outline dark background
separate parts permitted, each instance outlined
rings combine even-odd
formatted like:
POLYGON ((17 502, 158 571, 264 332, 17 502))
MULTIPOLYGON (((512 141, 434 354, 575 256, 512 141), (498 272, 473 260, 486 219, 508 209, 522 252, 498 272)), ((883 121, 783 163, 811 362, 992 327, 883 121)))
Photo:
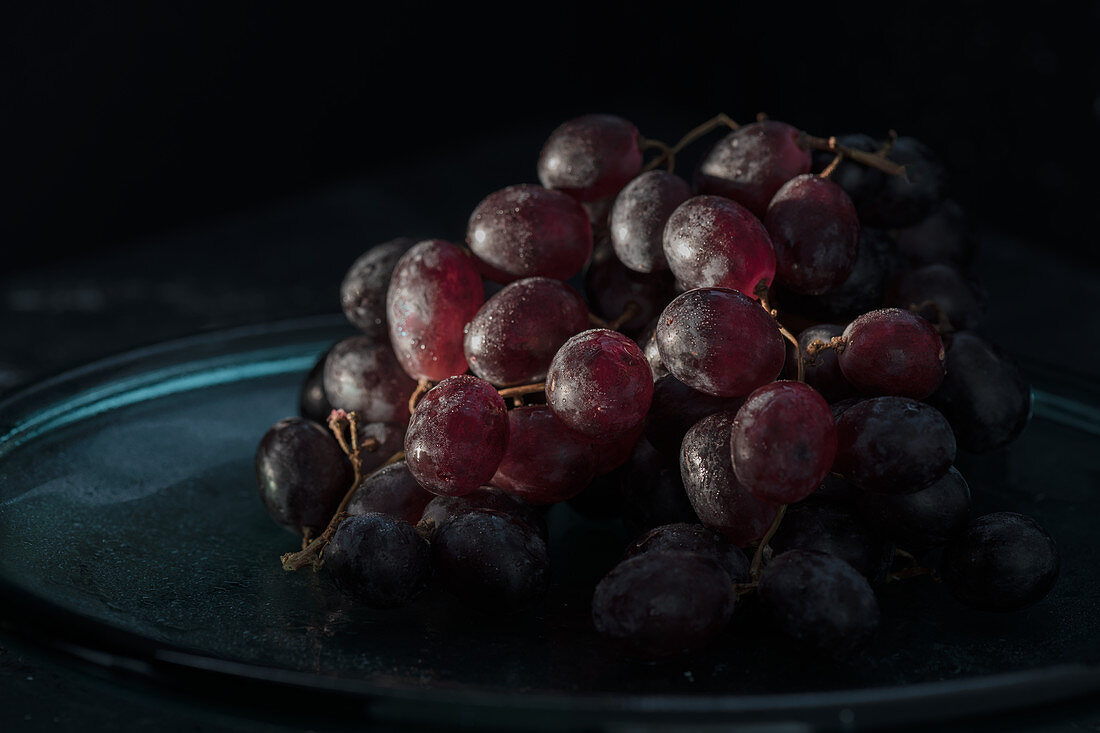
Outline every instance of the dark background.
MULTIPOLYGON (((1091 267, 1100 263, 1093 226, 1100 130, 1100 3, 1052 4, 1013 15, 1001 7, 892 2, 861 11, 826 3, 804 6, 776 3, 562 3, 530 5, 379 3, 349 11, 243 3, 154 3, 130 6, 66 3, 21 9, 3 25, 3 178, 7 187, 0 226, 5 268, 26 268, 78 254, 121 248, 138 239, 202 222, 299 192, 416 162, 519 131, 536 131, 538 140, 570 116, 596 110, 631 117, 647 136, 670 139, 721 110, 743 121, 762 111, 819 135, 864 131, 881 138, 891 128, 922 139, 943 156, 953 174, 952 193, 977 219, 1091 267)), ((449 188, 463 186, 463 170, 439 169, 449 188)), ((528 151, 527 180, 533 180, 537 148, 528 151)))

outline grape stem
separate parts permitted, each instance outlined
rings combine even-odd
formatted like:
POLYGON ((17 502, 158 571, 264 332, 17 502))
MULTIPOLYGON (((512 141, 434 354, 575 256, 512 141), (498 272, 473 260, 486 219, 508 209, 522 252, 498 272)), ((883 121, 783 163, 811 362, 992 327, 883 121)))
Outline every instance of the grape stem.
POLYGON ((342 410, 334 410, 329 414, 328 423, 329 427, 352 464, 354 475, 350 488, 345 494, 324 531, 298 552, 283 554, 280 559, 284 570, 293 571, 312 564, 315 569, 319 568, 320 557, 323 550, 331 540, 341 522, 348 516, 345 511, 352 497, 362 481, 368 479, 383 468, 404 458, 404 452, 400 450, 369 474, 363 477, 361 450, 373 451, 378 449, 378 441, 373 438, 367 438, 361 445, 358 438, 358 417, 356 412, 346 412, 342 410))
POLYGON ((837 150, 837 141, 835 136, 829 136, 828 142, 832 151, 836 152, 836 156, 817 176, 824 180, 829 180, 840 164, 844 157, 844 153, 837 150))
POLYGON ((814 136, 800 131, 798 145, 822 151, 839 153, 860 163, 895 176, 904 176, 906 172, 905 167, 887 158, 885 152, 878 152, 872 153, 837 144, 834 138, 823 138, 814 136))
POLYGON ((510 387, 498 390, 498 394, 503 398, 515 397, 540 392, 545 391, 545 381, 533 384, 510 387))
POLYGON ((754 582, 758 581, 763 558, 764 550, 778 529, 787 509, 787 504, 781 505, 774 519, 756 549, 750 565, 750 574, 754 582))
POLYGON ((415 407, 423 396, 433 387, 433 383, 429 380, 425 378, 419 378, 416 388, 410 396, 408 404, 409 413, 411 414, 415 411, 415 407))
POLYGON ((659 165, 662 159, 667 160, 667 169, 670 173, 674 170, 675 162, 675 155, 667 144, 661 141, 655 139, 639 138, 639 147, 641 151, 656 148, 661 150, 661 154, 650 164, 646 166, 645 170, 650 170, 659 165))
POLYGON ((663 153, 644 167, 644 171, 655 169, 667 158, 669 172, 673 172, 675 155, 682 151, 687 146, 699 138, 722 126, 727 127, 735 132, 741 126, 726 114, 720 113, 686 133, 675 145, 670 148, 666 145, 663 153))
POLYGON ((768 298, 768 286, 765 280, 761 280, 757 285, 754 291, 758 298, 761 305, 773 318, 781 335, 794 345, 796 356, 797 371, 796 376, 798 382, 805 383, 805 366, 801 351, 801 347, 797 338, 778 321, 778 311, 769 307, 768 298))
MULTIPOLYGON (((852 148, 838 144, 835 136, 824 138, 812 135, 804 131, 799 131, 798 145, 805 148, 837 153, 865 165, 895 176, 905 176, 906 170, 904 166, 888 159, 887 156, 898 136, 895 130, 890 130, 888 139, 880 149, 873 153, 852 148)), ((688 132, 674 145, 670 147, 659 141, 644 138, 640 140, 640 148, 645 149, 656 147, 662 150, 660 154, 643 167, 643 171, 652 170, 665 163, 669 172, 674 170, 675 156, 688 145, 719 127, 725 126, 734 131, 740 130, 740 125, 726 114, 720 113, 688 132)), ((763 122, 769 118, 762 112, 756 115, 756 122, 763 122)), ((839 158, 830 163, 830 168, 839 163, 839 158)))

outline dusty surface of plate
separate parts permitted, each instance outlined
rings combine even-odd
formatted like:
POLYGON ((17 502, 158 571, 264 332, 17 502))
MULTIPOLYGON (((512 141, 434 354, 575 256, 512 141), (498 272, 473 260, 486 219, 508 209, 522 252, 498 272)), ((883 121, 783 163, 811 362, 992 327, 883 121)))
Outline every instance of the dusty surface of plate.
MULTIPOLYGON (((0 404, 0 581, 22 609, 65 613, 96 628, 113 630, 155 662, 217 675, 265 680, 371 701, 372 716, 414 720, 443 713, 476 725, 548 725, 729 719, 802 720, 825 726, 917 720, 1054 699, 1100 689, 1100 572, 1095 564, 1099 431, 1095 394, 1033 368, 1037 414, 1023 437, 1007 451, 979 458, 961 457, 958 464, 972 486, 976 513, 1011 509, 1035 516, 1055 536, 1064 560, 1060 580, 1047 600, 1023 612, 991 615, 967 609, 952 600, 946 588, 924 577, 881 588, 883 626, 867 653, 844 665, 806 658, 763 627, 749 607, 738 614, 719 646, 672 665, 647 666, 625 661, 601 644, 588 624, 587 589, 618 555, 625 537, 617 522, 584 520, 563 505, 550 514, 556 586, 538 613, 505 620, 478 617, 435 591, 404 611, 378 612, 352 607, 335 593, 323 572, 284 573, 277 559, 297 541, 270 521, 256 493, 252 462, 257 440, 274 421, 295 413, 300 380, 324 348, 349 332, 333 318, 208 335, 126 355, 52 380, 0 404)), ((96 647, 91 631, 81 643, 96 647)))

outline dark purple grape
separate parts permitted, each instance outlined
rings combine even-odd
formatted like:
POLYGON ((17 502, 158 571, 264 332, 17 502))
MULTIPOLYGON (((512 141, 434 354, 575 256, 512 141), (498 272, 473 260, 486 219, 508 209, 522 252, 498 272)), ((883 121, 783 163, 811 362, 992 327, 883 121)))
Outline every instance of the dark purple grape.
POLYGON ((693 194, 688 183, 675 174, 655 169, 639 175, 622 189, 616 197, 611 210, 609 226, 610 239, 619 260, 629 269, 644 273, 667 269, 668 265, 664 252, 663 235, 665 226, 672 212, 693 194))
POLYGON ((945 352, 942 340, 930 323, 908 311, 895 308, 885 308, 862 315, 847 326, 843 334, 844 345, 838 359, 844 377, 859 390, 869 395, 891 395, 922 399, 929 396, 939 387, 945 372, 945 352))
POLYGON ((323 380, 325 394, 334 408, 357 412, 361 421, 407 424, 409 419, 408 402, 417 384, 405 373, 387 342, 377 342, 365 336, 357 336, 341 341, 332 348, 325 362, 323 380))
POLYGON ((843 560, 873 582, 883 580, 893 558, 893 546, 881 538, 857 513, 854 508, 838 502, 825 501, 815 498, 789 506, 781 523, 769 543, 777 555, 793 549, 818 551, 833 555, 843 560))
POLYGON ((672 523, 656 527, 632 543, 625 552, 624 560, 647 552, 674 551, 682 551, 713 558, 719 562, 729 575, 733 583, 749 583, 751 579, 749 559, 741 549, 731 544, 720 534, 698 523, 672 523))
POLYGON ((387 294, 392 274, 399 260, 417 241, 410 238, 402 237, 375 246, 356 259, 347 272, 340 287, 340 299, 343 310, 350 323, 375 340, 386 340, 389 336, 386 309, 387 294))
POLYGON ((508 411, 509 436, 507 449, 491 483, 534 504, 550 504, 565 500, 581 492, 595 476, 596 456, 588 440, 570 430, 555 417, 549 406, 533 404, 508 411))
POLYGON ((903 228, 915 225, 936 208, 944 198, 947 176, 945 168, 939 158, 925 145, 912 137, 899 137, 894 142, 887 155, 889 159, 905 166, 905 174, 900 176, 887 175, 884 183, 859 212, 861 217, 869 226, 887 228, 903 228))
POLYGON ((722 533, 733 544, 742 547, 762 538, 778 512, 779 505, 753 497, 738 481, 734 471, 729 445, 734 417, 733 412, 721 412, 704 418, 685 434, 681 451, 680 470, 685 491, 702 524, 722 533))
POLYGON ((591 309, 597 315, 610 321, 619 318, 631 303, 635 304, 637 312, 621 325, 619 330, 628 335, 637 334, 649 323, 656 319, 667 304, 676 295, 675 280, 670 272, 639 273, 629 269, 618 260, 609 244, 602 243, 595 249, 584 279, 584 285, 591 309))
POLYGON ((702 649, 712 642, 724 629, 734 609, 735 599, 733 585, 725 569, 713 558, 688 552, 652 551, 624 560, 602 579, 596 587, 592 603, 592 617, 596 630, 629 657, 646 660, 661 660, 702 649))
POLYGON ((911 310, 934 324, 938 324, 941 311, 955 330, 968 330, 977 326, 984 316, 986 296, 984 289, 974 278, 965 275, 953 266, 944 264, 932 264, 903 272, 894 285, 887 304, 911 310))
POLYGON ((836 183, 811 174, 803 174, 792 179, 781 187, 769 205, 763 221, 774 249, 777 277, 790 289, 799 293, 815 295, 827 292, 842 284, 851 273, 857 260, 860 236, 860 223, 854 206, 846 193, 836 183))
POLYGON ((655 381, 653 398, 646 420, 645 434, 649 442, 669 460, 678 461, 682 440, 688 430, 706 416, 723 411, 736 411, 744 402, 744 397, 719 397, 692 389, 672 375, 667 375, 655 381))
POLYGON ((897 243, 899 254, 915 265, 939 263, 948 264, 964 269, 971 265, 975 251, 971 224, 958 204, 949 198, 937 209, 915 225, 902 229, 898 232, 897 243))
POLYGON ((435 239, 418 243, 402 256, 393 272, 387 296, 387 314, 391 344, 402 367, 408 375, 416 379, 440 380, 467 372, 468 367, 463 348, 464 327, 476 314, 484 302, 484 292, 475 263, 463 250, 446 241, 435 239))
POLYGON ((882 307, 893 265, 893 241, 885 232, 862 226, 857 258, 850 275, 839 285, 828 292, 814 296, 802 295, 782 287, 782 283, 778 284, 777 291, 782 310, 787 310, 821 321, 847 321, 865 312, 882 307))
POLYGON ((764 611, 784 634, 797 640, 809 648, 838 659, 848 658, 855 654, 874 633, 879 624, 880 613, 876 598, 866 578, 841 558, 821 552, 795 549, 779 554, 762 571, 758 588, 759 601, 764 611))
POLYGON ((554 356, 546 381, 547 402, 556 417, 569 428, 598 442, 610 442, 630 432, 641 424, 649 408, 653 392, 653 383, 648 363, 638 346, 626 336, 607 329, 592 329, 571 337, 554 356))
POLYGON ((945 475, 924 489, 909 494, 886 494, 874 492, 861 492, 856 501, 859 510, 868 523, 881 536, 893 542, 899 547, 913 553, 922 553, 928 550, 946 545, 967 523, 971 505, 970 492, 965 478, 952 466, 945 475))
POLYGON ((432 544, 436 574, 444 588, 476 609, 496 614, 511 612, 527 608, 536 603, 545 595, 550 578, 547 546, 537 530, 509 514, 485 509, 480 509, 462 514, 441 525, 433 535, 432 544))
POLYGON ((502 283, 530 277, 547 277, 563 281, 580 272, 592 253, 593 240, 588 215, 579 203, 563 193, 530 184, 521 184, 508 187, 491 194, 479 203, 470 217, 467 232, 467 241, 486 278, 502 283))
POLYGON ((666 307, 659 320, 656 333, 662 361, 673 375, 690 387, 716 396, 727 397, 743 396, 755 389, 774 380, 780 374, 785 358, 783 340, 775 321, 757 302, 735 290, 723 288, 703 288, 682 293, 666 307))
POLYGON ((275 522, 292 532, 302 534, 307 529, 318 531, 326 527, 353 480, 352 468, 332 434, 326 428, 306 419, 295 417, 276 422, 261 439, 254 457, 254 466, 260 497, 275 522))
POLYGON ((945 474, 953 463, 956 455, 955 439, 948 422, 938 410, 926 404, 904 397, 881 397, 863 401, 844 411, 837 420, 837 450, 834 469, 862 490, 894 494, 910 493, 926 488, 945 474))
POLYGON ((547 527, 545 507, 536 507, 515 494, 493 486, 483 486, 461 497, 447 496, 435 496, 424 508, 420 519, 433 522, 436 531, 452 519, 473 511, 486 510, 507 514, 526 524, 538 532, 545 539, 547 535, 547 527))
POLYGON ((971 333, 959 333, 954 336, 946 358, 947 374, 939 389, 927 400, 941 411, 950 423, 960 447, 971 453, 984 453, 1004 447, 1017 438, 1027 425, 1031 415, 1031 390, 1015 361, 998 347, 971 333))
POLYGON ((420 520, 425 508, 436 495, 427 491, 413 477, 404 461, 399 461, 379 469, 363 481, 352 496, 345 510, 350 516, 369 513, 381 513, 414 524, 420 520))
POLYGON ((467 362, 474 374, 497 386, 509 386, 540 381, 544 378, 554 355, 569 337, 589 327, 588 308, 579 293, 567 283, 548 278, 527 278, 511 283, 487 300, 465 329, 464 348, 467 362))
POLYGON ((790 125, 779 121, 766 120, 743 126, 720 140, 708 151, 699 166, 696 176, 696 187, 701 193, 722 196, 735 200, 762 218, 769 203, 781 186, 795 176, 810 172, 811 151, 799 145, 800 132, 790 125))
POLYGON ((779 504, 788 504, 802 500, 817 489, 832 466, 836 448, 836 426, 828 404, 815 389, 799 382, 777 381, 759 388, 749 395, 744 404, 737 412, 732 427, 730 442, 734 470, 739 483, 758 499, 779 504))
MULTIPOLYGON (((885 174, 880 170, 845 157, 833 172, 831 179, 846 192, 857 209, 873 197, 884 182, 885 174)), ((839 136, 836 141, 840 146, 875 154, 881 147, 880 143, 869 135, 857 133, 839 136)), ((813 169, 816 173, 824 170, 835 158, 837 154, 827 151, 813 151, 813 169)))
POLYGON ((690 198, 675 209, 669 218, 663 233, 664 251, 670 270, 684 289, 720 287, 735 289, 752 298, 757 298, 757 288, 770 285, 775 276, 776 264, 775 253, 767 232, 760 220, 740 204, 722 197, 704 195, 690 198))
POLYGON ((641 171, 642 155, 639 145, 639 132, 632 123, 620 117, 604 114, 588 114, 565 122, 552 132, 540 152, 537 169, 539 180, 547 188, 560 190, 580 201, 593 201, 612 197, 641 171))
MULTIPOLYGON (((806 383, 820 392, 827 402, 832 403, 857 396, 856 390, 844 377, 839 366, 837 352, 833 349, 825 349, 806 359, 804 379, 806 383)), ((821 324, 804 329, 799 335, 798 340, 801 352, 805 354, 807 347, 816 340, 826 344, 830 343, 831 339, 842 335, 844 327, 831 324, 821 324)))
POLYGON ((324 391, 324 374, 325 362, 332 347, 322 354, 304 379, 299 392, 299 415, 324 426, 333 408, 324 391))
POLYGON ((460 375, 445 379, 425 394, 414 410, 405 439, 406 462, 411 473, 421 485, 434 494, 462 496, 487 483, 495 473, 505 453, 509 435, 507 410, 504 401, 493 387, 479 378, 467 375, 460 375))
POLYGON ((679 466, 679 457, 670 460, 658 453, 645 438, 638 441, 627 462, 622 466, 620 489, 620 507, 625 527, 630 536, 636 536, 657 526, 675 523, 697 524, 699 520, 685 492, 679 466))
POLYGON ((324 551, 324 568, 332 577, 338 589, 358 602, 373 608, 395 608, 407 605, 424 591, 432 574, 431 547, 410 523, 379 513, 368 513, 349 517, 342 521, 324 551))
POLYGON ((1031 606, 1046 596, 1054 585, 1059 573, 1060 559, 1054 540, 1033 518, 1010 512, 998 512, 979 517, 971 522, 960 536, 948 546, 944 558, 943 577, 956 598, 967 605, 986 611, 1014 611, 1031 606))

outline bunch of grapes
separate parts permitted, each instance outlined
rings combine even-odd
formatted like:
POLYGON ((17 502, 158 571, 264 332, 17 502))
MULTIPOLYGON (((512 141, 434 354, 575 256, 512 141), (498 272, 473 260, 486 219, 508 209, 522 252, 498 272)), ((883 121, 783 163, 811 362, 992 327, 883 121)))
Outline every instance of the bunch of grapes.
POLYGON ((945 168, 931 151, 911 137, 816 137, 766 117, 741 127, 722 114, 670 145, 643 138, 629 120, 592 114, 565 122, 547 139, 536 164, 540 185, 518 184, 489 194, 471 213, 464 243, 397 239, 372 248, 352 264, 339 290, 345 314, 362 333, 333 345, 304 380, 299 416, 278 422, 262 439, 255 460, 261 497, 275 521, 302 537, 302 550, 282 556, 284 568, 323 567, 343 593, 372 608, 408 605, 433 582, 485 612, 519 612, 540 603, 550 582, 546 509, 566 500, 578 510, 617 514, 635 539, 592 593, 594 630, 630 657, 661 660, 703 648, 721 634, 740 604, 756 602, 775 628, 819 652, 842 658, 858 650, 880 623, 876 586, 924 573, 944 582, 962 603, 995 612, 1023 608, 1044 598, 1056 580, 1059 561, 1054 541, 1034 519, 1006 511, 973 518, 968 483, 954 466, 957 447, 976 454, 1005 447, 1022 432, 1030 416, 1030 389, 1010 357, 971 330, 982 318, 985 296, 971 269, 973 246, 964 214, 945 194, 945 168), (691 182, 675 174, 676 157, 687 145, 723 126, 730 130, 704 154, 691 182))

